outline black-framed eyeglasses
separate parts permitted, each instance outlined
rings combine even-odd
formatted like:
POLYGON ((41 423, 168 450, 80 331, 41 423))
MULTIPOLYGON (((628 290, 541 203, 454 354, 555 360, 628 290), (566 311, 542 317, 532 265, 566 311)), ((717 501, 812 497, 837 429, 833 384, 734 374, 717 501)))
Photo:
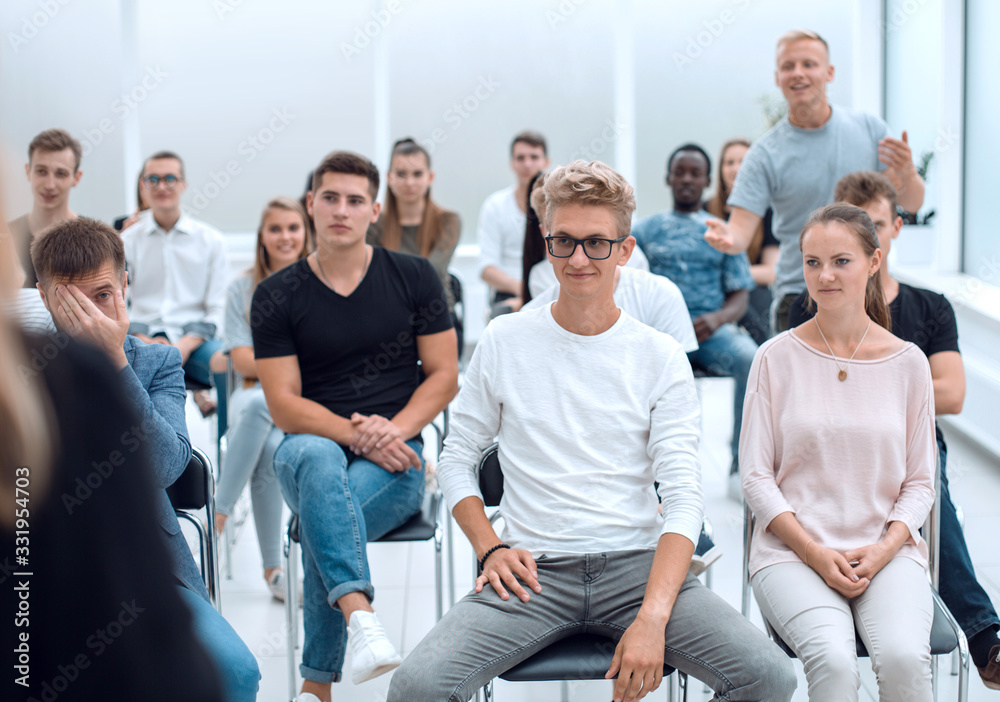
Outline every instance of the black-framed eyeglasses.
POLYGON ((154 188, 161 184, 168 188, 174 188, 181 180, 178 176, 171 174, 164 176, 152 175, 144 177, 143 180, 149 188, 154 188))
POLYGON ((612 245, 624 241, 628 236, 613 239, 595 238, 579 239, 563 236, 544 236, 550 255, 559 258, 569 258, 574 254, 577 246, 582 247, 586 256, 592 260, 603 260, 608 258, 612 251, 612 245))

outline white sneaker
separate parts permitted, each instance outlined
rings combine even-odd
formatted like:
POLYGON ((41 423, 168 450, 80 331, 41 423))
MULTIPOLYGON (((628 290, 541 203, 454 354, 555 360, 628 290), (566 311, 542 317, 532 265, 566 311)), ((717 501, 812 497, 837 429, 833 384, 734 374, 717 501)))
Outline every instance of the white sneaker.
POLYGON ((296 697, 294 702, 321 702, 320 698, 315 695, 311 693, 306 692, 302 692, 296 697))
POLYGON ((402 659, 389 640, 377 615, 373 612, 359 610, 352 613, 348 626, 348 643, 352 656, 352 680, 354 684, 359 684, 393 670, 401 664, 402 659))
POLYGON ((284 602, 287 594, 287 589, 285 575, 282 569, 276 569, 266 581, 267 586, 274 599, 284 602))

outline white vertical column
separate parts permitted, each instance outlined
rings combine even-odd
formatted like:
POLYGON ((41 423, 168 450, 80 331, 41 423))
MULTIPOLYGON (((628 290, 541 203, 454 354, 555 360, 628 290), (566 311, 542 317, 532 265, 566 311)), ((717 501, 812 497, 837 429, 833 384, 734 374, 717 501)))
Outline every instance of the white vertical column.
POLYGON ((615 141, 615 167, 629 183, 635 185, 637 176, 636 161, 635 67, 634 59, 632 0, 620 0, 615 6, 614 35, 614 121, 620 128, 615 141))
MULTIPOLYGON (((385 184, 391 145, 390 89, 389 72, 389 36, 393 29, 389 23, 373 40, 374 58, 374 95, 373 106, 374 110, 373 137, 375 141, 372 153, 375 164, 381 174, 379 199, 381 199, 385 191, 385 184)), ((371 4, 374 16, 382 11, 389 12, 385 7, 385 0, 372 0, 371 4)))
POLYGON ((940 75, 938 114, 939 129, 934 144, 936 176, 938 180, 938 201, 935 218, 936 268, 942 272, 958 272, 962 266, 962 238, 964 234, 964 134, 965 112, 965 2, 943 2, 941 7, 942 65, 940 75))
MULTIPOLYGON (((132 109, 122 119, 121 131, 123 150, 123 181, 125 212, 130 213, 137 207, 136 196, 136 181, 142 162, 139 110, 132 109)), ((120 0, 120 31, 121 72, 120 76, 122 93, 127 95, 132 88, 138 71, 138 12, 136 0, 120 0)))
MULTIPOLYGON (((885 33, 884 4, 883 0, 854 0, 852 15, 853 35, 851 59, 852 107, 885 117, 884 97, 885 33)), ((833 64, 838 63, 834 57, 833 64)))

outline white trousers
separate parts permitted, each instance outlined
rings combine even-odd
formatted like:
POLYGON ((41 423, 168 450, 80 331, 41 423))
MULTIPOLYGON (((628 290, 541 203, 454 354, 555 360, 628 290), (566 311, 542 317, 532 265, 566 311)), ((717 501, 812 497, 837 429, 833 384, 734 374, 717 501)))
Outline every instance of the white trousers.
POLYGON ((818 702, 857 702, 860 685, 855 638, 856 631, 869 653, 878 684, 880 702, 932 702, 930 635, 933 618, 933 600, 925 571, 917 562, 905 557, 896 557, 875 575, 866 591, 858 597, 849 600, 829 587, 814 570, 800 562, 781 563, 764 568, 753 576, 752 585, 761 610, 774 629, 803 662, 810 700, 818 702))

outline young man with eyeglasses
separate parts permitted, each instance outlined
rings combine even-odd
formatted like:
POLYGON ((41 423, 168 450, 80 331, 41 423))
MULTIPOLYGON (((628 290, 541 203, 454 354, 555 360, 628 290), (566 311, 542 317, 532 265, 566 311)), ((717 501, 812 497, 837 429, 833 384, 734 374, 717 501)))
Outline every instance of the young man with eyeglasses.
POLYGON ((687 571, 704 514, 698 460, 700 413, 691 370, 682 347, 672 338, 641 323, 619 310, 614 301, 615 270, 626 263, 636 243, 628 233, 635 200, 631 185, 604 163, 578 161, 553 171, 544 182, 549 257, 560 285, 559 297, 550 305, 494 319, 480 338, 454 408, 450 432, 438 468, 439 481, 452 512, 481 561, 475 589, 454 606, 413 651, 392 678, 387 700, 469 700, 479 687, 559 639, 582 632, 602 634, 618 642, 606 677, 617 677, 613 693, 615 701, 640 699, 660 686, 664 663, 703 680, 726 700, 789 700, 797 683, 790 661, 764 634, 687 571), (502 538, 497 536, 485 512, 476 472, 483 450, 497 440, 504 482, 502 538), (657 510, 657 490, 663 506, 662 517, 657 510))
MULTIPOLYGON (((210 367, 211 356, 221 348, 220 332, 225 310, 225 297, 228 274, 223 236, 217 229, 183 212, 180 199, 186 188, 183 161, 174 152, 162 151, 154 154, 145 161, 141 179, 141 192, 149 207, 134 224, 122 233, 128 266, 130 286, 130 332, 146 343, 163 343, 175 346, 180 350, 185 373, 198 382, 223 388, 219 393, 219 432, 225 431, 224 390, 225 374, 212 374, 210 367)), ((216 407, 204 398, 196 398, 203 414, 208 415, 216 407)))
POLYGON ((750 291, 755 287, 746 254, 726 255, 714 249, 703 239, 710 214, 703 209, 702 193, 710 183, 710 159, 704 149, 695 144, 684 144, 673 151, 667 161, 666 183, 672 190, 674 207, 672 211, 655 215, 638 223, 632 233, 649 260, 651 271, 670 278, 681 290, 695 329, 699 348, 687 355, 694 367, 704 369, 711 375, 732 376, 735 382, 730 474, 738 476, 738 450, 744 398, 748 374, 758 346, 753 339, 736 325, 746 311, 750 291))

